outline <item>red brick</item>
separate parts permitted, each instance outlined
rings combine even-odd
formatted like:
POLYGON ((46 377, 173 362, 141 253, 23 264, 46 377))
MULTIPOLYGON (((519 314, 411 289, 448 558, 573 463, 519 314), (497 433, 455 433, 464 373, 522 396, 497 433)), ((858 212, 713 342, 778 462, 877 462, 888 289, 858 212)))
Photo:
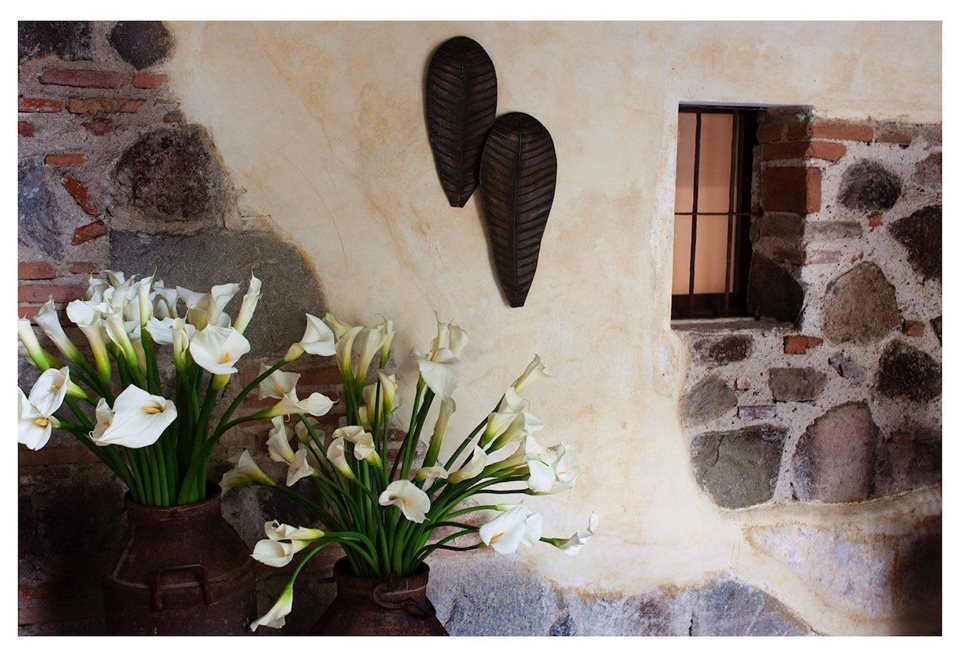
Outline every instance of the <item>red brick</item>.
POLYGON ((767 161, 802 159, 816 159, 835 162, 846 153, 845 145, 831 142, 802 141, 800 142, 786 142, 766 145, 763 150, 763 159, 767 161))
POLYGON ((18 97, 18 111, 28 113, 44 113, 59 112, 63 110, 64 106, 62 100, 28 97, 18 97))
POLYGON ((76 114, 126 113, 133 113, 138 111, 146 101, 141 99, 119 98, 70 98, 67 107, 69 112, 76 114))
POLYGON ((18 278, 21 280, 47 280, 56 278, 57 274, 55 269, 49 264, 45 262, 20 262, 18 265, 18 278))
POLYGON ((35 132, 35 126, 31 123, 27 121, 18 121, 18 134, 21 136, 30 137, 34 136, 35 132))
POLYGON ((183 120, 183 113, 179 110, 172 110, 163 116, 163 121, 167 123, 174 123, 179 122, 183 120))
POLYGON ((755 405, 753 406, 742 406, 738 408, 738 417, 747 420, 773 419, 776 415, 776 407, 773 405, 755 405))
POLYGON ((40 78, 41 84, 89 88, 117 88, 121 82, 121 75, 116 72, 82 69, 72 69, 54 68, 45 70, 40 78))
POLYGON ((47 165, 58 168, 82 165, 86 160, 85 155, 78 153, 60 153, 56 154, 49 154, 45 156, 44 161, 47 165))
POLYGON ((114 130, 114 123, 108 119, 99 118, 82 124, 92 135, 101 136, 111 134, 114 130))
POLYGON ((801 121, 799 122, 792 122, 787 124, 785 136, 787 141, 800 141, 810 136, 810 124, 806 121, 801 121))
POLYGON ((79 227, 75 231, 72 240, 72 244, 77 245, 93 240, 108 234, 108 229, 105 223, 101 219, 79 227))
POLYGON ((801 355, 806 354, 808 349, 814 348, 822 344, 823 340, 819 337, 800 335, 784 336, 784 353, 792 355, 801 355))
POLYGON ((917 320, 905 320, 902 325, 901 330, 904 335, 911 337, 920 337, 924 336, 925 326, 924 322, 917 320))
POLYGON ((141 89, 151 89, 163 86, 167 81, 167 75, 143 71, 139 71, 134 74, 133 81, 133 87, 141 89))
POLYGON ((759 126, 757 130, 757 139, 759 143, 763 144, 771 142, 780 141, 783 136, 784 128, 783 124, 771 123, 766 123, 759 126))
POLYGON ((889 143, 907 146, 912 143, 914 132, 908 128, 891 125, 885 126, 878 126, 875 131, 875 141, 882 143, 889 143))
POLYGON ((773 249, 773 254, 775 258, 783 262, 786 262, 794 264, 803 264, 805 260, 805 255, 803 251, 793 247, 779 246, 773 249))
POLYGON ((27 319, 33 321, 36 315, 43 305, 38 304, 20 304, 18 307, 18 317, 27 319))
POLYGON ((81 286, 62 284, 45 284, 23 284, 18 286, 18 299, 20 303, 45 303, 52 295, 56 303, 65 303, 83 297, 87 288, 81 286))
POLYGON ((807 265, 832 264, 839 263, 841 258, 841 252, 833 250, 814 250, 806 253, 803 263, 807 265))
POLYGON ((76 274, 91 274, 99 271, 100 267, 98 264, 89 262, 73 262, 69 263, 69 272, 76 274))
POLYGON ((868 225, 871 230, 878 227, 883 224, 883 213, 873 213, 868 216, 868 225))
POLYGON ((809 167, 768 167, 763 170, 762 181, 762 204, 765 211, 778 211, 805 214, 820 210, 821 196, 820 190, 821 176, 821 169, 809 167))
POLYGON ((92 201, 85 187, 74 177, 68 175, 61 180, 64 187, 81 208, 90 216, 98 216, 99 212, 92 201))
POLYGON ((817 121, 810 125, 809 135, 815 137, 845 141, 852 141, 869 142, 873 140, 874 132, 873 127, 867 124, 833 120, 817 121))

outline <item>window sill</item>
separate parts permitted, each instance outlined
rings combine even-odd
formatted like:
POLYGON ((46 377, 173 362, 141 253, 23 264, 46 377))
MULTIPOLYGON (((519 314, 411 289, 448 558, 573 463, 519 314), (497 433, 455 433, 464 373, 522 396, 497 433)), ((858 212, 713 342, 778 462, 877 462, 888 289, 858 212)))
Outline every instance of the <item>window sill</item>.
POLYGON ((736 331, 770 332, 775 331, 795 331, 796 327, 792 323, 766 319, 757 319, 753 317, 725 317, 713 319, 676 319, 671 321, 671 330, 683 333, 714 333, 736 331))

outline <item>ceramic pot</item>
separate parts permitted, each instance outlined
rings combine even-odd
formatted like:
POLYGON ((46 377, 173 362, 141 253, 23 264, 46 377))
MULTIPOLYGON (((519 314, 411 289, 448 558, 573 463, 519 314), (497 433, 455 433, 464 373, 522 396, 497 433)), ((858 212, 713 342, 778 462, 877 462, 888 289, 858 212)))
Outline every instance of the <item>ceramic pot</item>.
POLYGON ((249 633, 249 624, 256 615, 256 570, 247 545, 221 514, 220 487, 208 482, 208 498, 201 502, 182 506, 160 507, 137 504, 127 494, 125 501, 127 526, 121 544, 108 562, 102 580, 105 619, 108 632, 115 635, 228 635, 249 633))
POLYGON ((414 574, 408 577, 382 580, 354 576, 350 571, 349 562, 345 557, 336 562, 333 572, 336 585, 336 598, 312 628, 312 634, 327 636, 446 636, 447 632, 436 616, 436 610, 425 594, 430 568, 423 563, 414 574))

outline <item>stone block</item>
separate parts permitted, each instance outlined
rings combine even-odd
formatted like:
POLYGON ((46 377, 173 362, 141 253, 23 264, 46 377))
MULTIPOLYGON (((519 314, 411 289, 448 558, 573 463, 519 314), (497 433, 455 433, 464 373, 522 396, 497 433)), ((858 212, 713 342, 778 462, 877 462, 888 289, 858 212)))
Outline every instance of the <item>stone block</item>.
POLYGON ((91 33, 89 21, 18 21, 18 54, 19 62, 52 54, 64 60, 87 60, 91 58, 91 33))
POLYGON ((169 53, 173 46, 173 38, 161 21, 122 21, 117 23, 108 36, 108 40, 110 44, 124 60, 138 69, 146 68, 164 59, 169 53))
POLYGON ((680 402, 680 412, 685 424, 700 424, 715 419, 737 405, 737 395, 722 379, 715 375, 709 375, 693 386, 683 397, 680 402))
POLYGON ((780 321, 797 322, 802 311, 804 299, 804 291, 801 285, 789 271, 766 257, 755 253, 751 260, 746 303, 749 312, 759 317, 770 317, 780 321))
POLYGON ((909 432, 902 432, 903 436, 892 436, 881 444, 877 454, 874 494, 878 496, 890 495, 917 488, 941 484, 942 460, 941 437, 939 430, 920 429, 909 432))
POLYGON ((768 501, 772 496, 779 473, 782 449, 787 435, 786 429, 766 424, 762 424, 737 430, 704 433, 694 437, 691 446, 691 456, 696 480, 702 489, 719 505, 725 508, 743 508, 768 501))
POLYGON ((837 372, 840 376, 848 380, 855 385, 860 386, 867 380, 868 374, 867 370, 852 357, 843 352, 836 352, 829 357, 828 362, 837 372))
POLYGON ((873 466, 878 437, 878 431, 867 404, 863 402, 852 402, 832 408, 812 423, 798 441, 792 463, 794 495, 799 500, 818 500, 828 502, 848 502, 867 499, 870 495, 873 473, 873 466))
POLYGON ((826 375, 816 369, 807 367, 798 368, 770 368, 769 373, 769 383, 774 400, 779 402, 802 401, 815 401, 823 390, 826 383, 826 375))
POLYGON ((886 397, 903 398, 919 403, 928 402, 941 397, 941 380, 942 374, 941 365, 929 355, 895 338, 888 344, 881 355, 877 377, 877 390, 886 397))
POLYGON ((940 280, 942 267, 942 207, 937 205, 925 207, 893 223, 889 228, 890 232, 906 249, 909 262, 916 272, 929 279, 940 280))
POLYGON ((18 165, 18 238, 20 242, 30 247, 37 249, 53 259, 60 260, 64 254, 64 246, 62 242, 61 211, 50 181, 43 165, 37 160, 29 159, 20 161, 18 165))
POLYGON ((880 163, 872 160, 861 160, 848 167, 841 178, 839 198, 841 205, 849 209, 868 213, 887 210, 894 206, 901 194, 902 186, 900 178, 880 163))
POLYGON ((721 365, 745 360, 752 353, 753 340, 751 336, 742 334, 717 337, 702 338, 693 343, 693 350, 699 362, 712 365, 721 365))
POLYGON ((863 262, 838 277, 827 286, 822 303, 822 328, 825 336, 835 342, 870 343, 884 336, 901 324, 895 290, 878 266, 871 262, 863 262))

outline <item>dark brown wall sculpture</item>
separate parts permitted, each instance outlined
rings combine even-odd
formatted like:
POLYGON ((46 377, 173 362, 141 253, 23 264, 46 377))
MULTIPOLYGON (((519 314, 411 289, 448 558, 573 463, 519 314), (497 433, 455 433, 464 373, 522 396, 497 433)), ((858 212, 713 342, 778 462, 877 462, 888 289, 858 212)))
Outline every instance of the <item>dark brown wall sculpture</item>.
POLYGON ((467 37, 457 36, 446 41, 435 51, 428 68, 425 100, 428 135, 442 187, 452 207, 463 207, 476 187, 484 140, 496 117, 497 91, 496 71, 489 56, 477 42, 467 37))
POLYGON ((547 129, 533 117, 516 111, 499 117, 491 129, 484 148, 480 171, 481 198, 484 215, 490 236, 500 283, 512 308, 523 306, 535 274, 541 242, 555 193, 557 174, 557 160, 553 141, 547 129))

